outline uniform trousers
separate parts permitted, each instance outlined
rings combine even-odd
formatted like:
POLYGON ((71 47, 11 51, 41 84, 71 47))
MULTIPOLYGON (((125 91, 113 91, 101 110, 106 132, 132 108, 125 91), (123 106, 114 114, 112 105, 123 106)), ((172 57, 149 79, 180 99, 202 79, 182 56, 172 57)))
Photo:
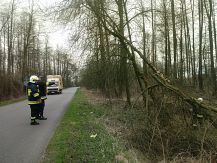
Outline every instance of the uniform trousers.
POLYGON ((30 104, 31 112, 31 120, 35 120, 38 115, 38 111, 40 108, 40 104, 32 104, 31 106, 30 104))

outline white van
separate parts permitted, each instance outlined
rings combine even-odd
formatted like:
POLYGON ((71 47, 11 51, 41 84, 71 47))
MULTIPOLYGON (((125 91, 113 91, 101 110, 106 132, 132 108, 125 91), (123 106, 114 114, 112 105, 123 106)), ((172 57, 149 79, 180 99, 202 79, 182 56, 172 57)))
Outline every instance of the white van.
POLYGON ((47 94, 54 93, 62 94, 60 93, 62 93, 63 85, 62 76, 60 75, 47 75, 47 94))

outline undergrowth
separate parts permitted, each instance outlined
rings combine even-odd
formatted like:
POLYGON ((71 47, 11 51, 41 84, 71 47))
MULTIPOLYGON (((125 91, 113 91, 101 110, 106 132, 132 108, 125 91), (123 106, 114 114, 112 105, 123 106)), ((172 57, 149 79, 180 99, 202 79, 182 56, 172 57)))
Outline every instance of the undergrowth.
POLYGON ((192 162, 196 161, 205 162, 216 161, 217 141, 217 131, 213 124, 213 122, 209 121, 203 117, 199 119, 195 118, 195 114, 191 107, 173 94, 172 93, 158 88, 157 90, 157 95, 154 102, 150 97, 148 108, 144 107, 141 101, 135 101, 135 103, 132 107, 127 106, 125 101, 120 99, 103 99, 94 92, 88 91, 90 100, 96 105, 99 105, 104 107, 106 111, 106 115, 101 120, 105 125, 111 134, 123 142, 127 149, 133 149, 138 151, 146 158, 146 162, 156 162, 160 161, 171 162, 192 162), (105 102, 98 102, 103 101, 105 102))

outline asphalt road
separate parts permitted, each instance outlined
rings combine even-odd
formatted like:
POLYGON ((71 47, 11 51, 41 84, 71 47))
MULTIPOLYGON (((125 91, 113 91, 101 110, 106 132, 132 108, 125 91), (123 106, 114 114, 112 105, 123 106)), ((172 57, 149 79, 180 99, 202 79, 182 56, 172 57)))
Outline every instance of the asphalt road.
POLYGON ((12 104, 6 106, 0 107, 0 163, 35 163, 40 162, 41 158, 46 147, 49 141, 53 134, 55 129, 64 113, 65 110, 71 99, 73 98, 77 88, 68 88, 70 89, 65 89, 61 95, 48 95, 48 99, 46 101, 45 111, 44 114, 48 119, 44 121, 39 121, 41 125, 33 126, 30 125, 30 110, 28 104, 27 106, 27 101, 24 101, 12 104))

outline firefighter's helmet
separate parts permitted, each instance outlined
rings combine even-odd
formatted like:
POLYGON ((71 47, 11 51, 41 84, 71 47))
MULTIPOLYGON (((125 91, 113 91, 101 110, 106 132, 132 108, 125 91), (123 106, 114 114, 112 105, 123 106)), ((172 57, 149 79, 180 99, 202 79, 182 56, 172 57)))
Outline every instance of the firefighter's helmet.
POLYGON ((30 82, 33 83, 34 83, 40 79, 35 75, 32 75, 30 78, 30 82))

